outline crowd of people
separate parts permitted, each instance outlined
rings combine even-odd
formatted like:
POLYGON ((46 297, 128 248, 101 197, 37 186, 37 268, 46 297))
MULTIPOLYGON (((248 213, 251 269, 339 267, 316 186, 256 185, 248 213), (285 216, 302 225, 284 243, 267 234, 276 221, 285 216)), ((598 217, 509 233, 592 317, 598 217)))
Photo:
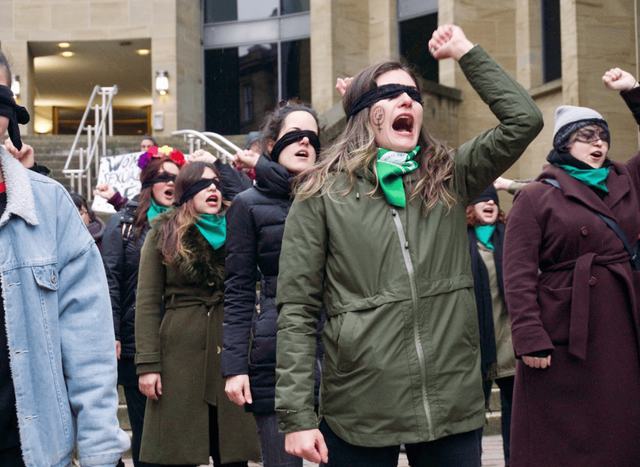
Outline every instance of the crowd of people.
MULTIPOLYGON (((525 89, 456 25, 440 26, 427 45, 434 59, 453 59, 500 123, 454 149, 424 127, 421 82, 406 64, 390 61, 375 64, 337 83, 348 122, 335 143, 322 147, 317 111, 297 101, 283 102, 265 117, 259 132, 250 132, 245 148, 227 165, 202 149, 187 156, 146 136, 140 141, 140 194, 125 200, 109 185, 97 185, 93 195, 105 197, 117 210, 106 224, 90 210, 86 200, 47 177, 31 147, 21 141, 19 126, 30 117, 10 93, 10 65, 0 51, 0 138, 9 137, 0 148, 0 463, 8 467, 69 466, 75 457, 82 466, 115 466, 131 445, 134 467, 207 465, 241 467, 260 458, 265 467, 301 467, 304 459, 329 467, 396 467, 402 446, 413 467, 480 467, 483 426, 493 384, 500 388, 505 466, 640 466, 635 424, 640 418, 640 153, 622 164, 607 158, 611 141, 607 120, 594 109, 565 105, 557 108, 549 163, 535 180, 516 182, 501 177, 543 128, 542 114, 525 89), (131 428, 131 440, 117 423, 118 384, 124 388, 131 428), (499 190, 515 195, 508 217, 500 208, 499 190)), ((640 125, 640 86, 631 73, 615 68, 603 74, 604 86, 619 93, 640 125)))

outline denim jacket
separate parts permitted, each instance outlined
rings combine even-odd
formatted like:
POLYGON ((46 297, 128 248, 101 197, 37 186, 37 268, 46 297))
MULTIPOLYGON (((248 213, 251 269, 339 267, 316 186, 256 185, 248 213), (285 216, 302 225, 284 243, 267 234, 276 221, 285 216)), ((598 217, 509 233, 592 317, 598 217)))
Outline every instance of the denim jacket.
POLYGON ((117 416, 118 398, 116 388, 117 367, 112 319, 107 283, 99 252, 66 190, 57 182, 24 168, 0 146, 0 159, 6 183, 7 207, 0 220, 0 278, 4 303, 11 369, 15 390, 18 422, 23 459, 27 467, 70 466, 74 445, 77 441, 81 466, 113 466, 129 446, 129 438, 119 427, 117 416))

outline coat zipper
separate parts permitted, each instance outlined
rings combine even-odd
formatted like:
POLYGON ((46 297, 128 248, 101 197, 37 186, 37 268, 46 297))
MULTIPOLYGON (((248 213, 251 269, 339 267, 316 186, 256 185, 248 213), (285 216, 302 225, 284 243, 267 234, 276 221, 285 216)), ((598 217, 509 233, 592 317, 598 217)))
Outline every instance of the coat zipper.
POLYGON ((433 427, 430 407, 428 399, 424 351, 420 339, 418 327, 418 299, 413 266, 409 251, 409 244, 406 238, 400 217, 394 207, 392 209, 392 214, 401 245, 404 260, 407 271, 409 275, 412 298, 413 310, 413 324, 414 342, 419 362, 420 376, 422 385, 421 389, 423 404, 427 420, 430 441, 434 439, 433 427))

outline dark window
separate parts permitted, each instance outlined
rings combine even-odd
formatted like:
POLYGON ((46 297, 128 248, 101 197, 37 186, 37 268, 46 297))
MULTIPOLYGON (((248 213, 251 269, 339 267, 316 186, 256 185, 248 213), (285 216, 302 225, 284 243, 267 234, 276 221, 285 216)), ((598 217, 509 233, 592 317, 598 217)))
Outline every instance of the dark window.
POLYGON ((285 15, 302 12, 309 11, 310 9, 310 0, 281 0, 281 15, 285 15))
POLYGON ((308 104, 311 99, 310 58, 310 39, 304 39, 299 41, 281 42, 281 86, 282 94, 279 98, 278 73, 278 50, 277 43, 255 45, 205 51, 205 107, 206 111, 205 124, 206 131, 211 131, 222 134, 239 134, 258 129, 266 112, 271 111, 281 99, 290 99, 296 97, 308 104))
POLYGON ((544 83, 560 78, 562 74, 561 51, 560 9, 560 5, 559 0, 541 0, 542 32, 542 70, 544 83))
POLYGON ((310 39, 286 42, 281 42, 282 64, 282 99, 288 100, 296 97, 303 102, 309 104, 311 100, 310 55, 310 39))
POLYGON ((428 49, 428 42, 431 38, 432 34, 438 27, 438 23, 437 12, 429 15, 403 21, 399 23, 400 49, 400 55, 408 62, 416 68, 418 72, 424 79, 439 82, 439 74, 438 61, 431 56, 428 49))
POLYGON ((205 51, 205 99, 206 117, 205 126, 206 130, 224 134, 238 134, 257 129, 265 112, 273 108, 277 102, 277 75, 277 43, 205 51), (246 115, 240 116, 243 106, 244 90, 249 85, 252 89, 252 116, 246 115))
POLYGON ((238 19, 237 2, 233 0, 205 0, 205 23, 210 23, 230 21, 234 21, 238 19))
POLYGON ((231 21, 239 21, 261 19, 283 15, 309 11, 310 9, 310 0, 205 0, 205 23, 211 23, 231 21))

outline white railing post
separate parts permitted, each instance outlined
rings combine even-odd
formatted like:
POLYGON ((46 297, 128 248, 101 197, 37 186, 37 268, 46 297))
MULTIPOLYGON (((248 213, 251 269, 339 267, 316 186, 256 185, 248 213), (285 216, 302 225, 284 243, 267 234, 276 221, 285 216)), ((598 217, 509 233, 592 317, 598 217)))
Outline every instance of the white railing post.
POLYGON ((98 156, 100 139, 102 139, 102 155, 106 155, 107 151, 106 140, 108 124, 109 128, 109 136, 113 136, 113 100, 118 90, 117 85, 110 87, 103 87, 96 85, 93 90, 65 164, 63 172, 71 181, 72 188, 76 189, 76 178, 78 182, 77 191, 82 195, 83 187, 83 177, 86 177, 87 200, 91 200, 92 196, 91 184, 92 178, 91 164, 95 156, 95 173, 98 173, 100 161, 98 156), (70 168, 72 160, 75 156, 79 139, 85 130, 87 134, 86 160, 84 150, 81 146, 79 153, 79 169, 70 168), (90 110, 94 110, 95 125, 85 125, 90 110), (98 93, 102 99, 101 104, 95 102, 98 93))

